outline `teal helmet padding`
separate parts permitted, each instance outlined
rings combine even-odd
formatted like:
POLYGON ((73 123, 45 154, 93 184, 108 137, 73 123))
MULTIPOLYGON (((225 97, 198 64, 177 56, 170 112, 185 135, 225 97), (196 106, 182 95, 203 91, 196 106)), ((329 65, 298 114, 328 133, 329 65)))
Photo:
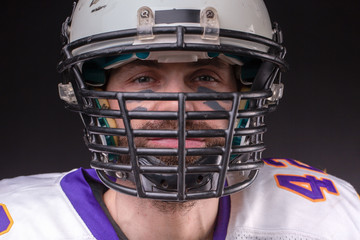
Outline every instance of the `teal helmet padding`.
MULTIPOLYGON (((243 82, 247 82, 251 83, 255 77, 259 68, 260 68, 261 62, 261 60, 253 58, 239 56, 237 55, 228 54, 224 53, 225 56, 236 59, 243 63, 241 73, 241 79, 243 82)), ((208 52, 209 57, 214 58, 220 55, 219 54, 219 53, 208 52)))
POLYGON ((123 61, 130 59, 133 55, 134 54, 125 54, 114 57, 109 57, 99 58, 84 62, 82 69, 83 75, 85 79, 86 83, 90 84, 91 85, 104 85, 106 82, 106 72, 105 68, 108 66, 118 62, 123 61))
MULTIPOLYGON (((134 54, 123 54, 118 56, 112 57, 107 57, 90 60, 85 62, 82 67, 82 70, 85 81, 90 85, 101 86, 105 84, 107 79, 106 70, 107 67, 126 60, 133 58, 144 60, 149 56, 150 52, 141 52, 134 54)), ((224 54, 225 56, 239 60, 243 63, 241 73, 241 81, 251 83, 255 77, 258 70, 261 64, 261 60, 251 58, 228 54, 224 54)), ((208 57, 213 58, 218 57, 220 53, 208 52, 208 57)))

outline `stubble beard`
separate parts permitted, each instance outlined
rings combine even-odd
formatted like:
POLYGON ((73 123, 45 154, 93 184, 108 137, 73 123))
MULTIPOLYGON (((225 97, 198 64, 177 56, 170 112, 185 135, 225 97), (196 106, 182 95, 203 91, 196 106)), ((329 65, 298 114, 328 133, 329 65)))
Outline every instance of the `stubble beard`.
MULTIPOLYGON (((149 130, 153 130, 157 129, 162 130, 177 130, 177 122, 173 120, 162 120, 160 121, 151 121, 147 122, 143 125, 136 128, 135 129, 149 130)), ((198 121, 197 122, 191 121, 186 121, 186 130, 200 130, 213 129, 207 122, 203 121, 202 122, 198 121)), ((220 137, 210 137, 205 139, 205 148, 217 146, 223 147, 225 144, 225 139, 220 137)), ((168 166, 173 165, 178 165, 178 156, 156 156, 163 164, 168 166)), ((148 144, 147 138, 141 137, 134 137, 134 143, 137 148, 152 148, 148 144)), ((186 156, 186 164, 191 165, 195 164, 200 158, 200 156, 186 156)), ((128 147, 128 142, 126 137, 119 137, 119 145, 123 147, 128 147)), ((120 158, 119 162, 125 164, 130 164, 130 158, 128 155, 124 155, 120 158)))
POLYGON ((151 202, 151 206, 158 210, 158 212, 159 212, 165 215, 185 214, 189 212, 190 210, 194 208, 197 202, 197 200, 186 201, 182 202, 172 202, 168 201, 152 200, 151 202))

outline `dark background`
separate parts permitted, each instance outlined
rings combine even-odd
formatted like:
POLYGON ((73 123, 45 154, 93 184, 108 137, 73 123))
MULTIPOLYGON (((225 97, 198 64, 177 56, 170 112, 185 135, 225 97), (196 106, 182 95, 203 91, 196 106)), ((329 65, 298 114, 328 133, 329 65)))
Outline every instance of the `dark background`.
MULTIPOLYGON (((288 52, 287 59, 291 67, 290 71, 284 75, 285 95, 277 111, 267 118, 269 129, 265 137, 268 148, 264 154, 265 157, 294 158, 327 171, 348 181, 360 191, 360 134, 359 70, 360 66, 360 0, 304 0, 300 1, 282 0, 266 0, 272 20, 279 23, 283 31, 288 52)), ((71 12, 73 0, 43 0, 29 1, 3 1, 0 16, 0 64, 1 83, 0 92, 1 120, 0 124, 1 140, 0 179, 13 176, 56 171, 64 171, 81 166, 88 167, 90 156, 83 143, 81 122, 77 114, 66 111, 57 96, 57 85, 59 78, 56 69, 60 48, 59 34, 62 23, 71 12)))

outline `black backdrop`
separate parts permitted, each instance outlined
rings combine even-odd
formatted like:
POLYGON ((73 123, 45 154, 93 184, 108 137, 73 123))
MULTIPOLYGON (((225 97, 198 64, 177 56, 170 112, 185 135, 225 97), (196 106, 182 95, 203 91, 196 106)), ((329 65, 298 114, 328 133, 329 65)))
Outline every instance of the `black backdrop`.
MULTIPOLYGON (((300 1, 278 0, 266 0, 272 20, 278 22, 283 30, 288 53, 287 59, 292 69, 284 75, 285 95, 277 111, 267 118, 269 129, 265 137, 268 149, 264 157, 295 158, 347 180, 360 190, 360 129, 359 125, 360 111, 359 91, 360 39, 360 1, 350 0, 304 0, 300 1)), ((43 0, 31 1, 19 0, 17 1, 3 1, 0 16, 0 42, 1 54, 0 61, 1 151, 0 179, 13 176, 56 171, 64 171, 81 166, 88 167, 90 156, 83 143, 81 122, 77 114, 66 111, 57 95, 57 85, 59 78, 56 69, 60 48, 59 34, 61 25, 72 9, 72 0, 43 0)))

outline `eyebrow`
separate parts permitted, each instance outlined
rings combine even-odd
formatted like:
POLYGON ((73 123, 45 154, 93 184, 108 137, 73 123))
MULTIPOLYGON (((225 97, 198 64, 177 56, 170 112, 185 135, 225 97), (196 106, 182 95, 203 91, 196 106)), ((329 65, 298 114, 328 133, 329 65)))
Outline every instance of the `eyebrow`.
MULTIPOLYGON (((156 68, 160 68, 159 63, 158 65, 157 61, 143 60, 137 59, 133 61, 120 67, 120 69, 131 69, 137 67, 145 67, 156 68)), ((117 69, 119 68, 114 68, 117 69)))
POLYGON ((211 59, 200 59, 196 62, 189 63, 191 66, 198 67, 205 65, 209 65, 214 66, 219 68, 223 68, 231 66, 230 64, 226 63, 218 58, 213 58, 211 59))

